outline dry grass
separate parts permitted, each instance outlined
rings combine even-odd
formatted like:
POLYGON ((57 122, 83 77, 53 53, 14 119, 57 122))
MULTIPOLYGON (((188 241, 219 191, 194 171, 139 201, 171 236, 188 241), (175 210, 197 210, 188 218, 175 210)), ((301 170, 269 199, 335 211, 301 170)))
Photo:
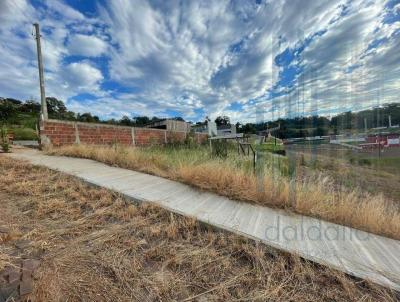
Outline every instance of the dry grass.
MULTIPOLYGON (((41 258, 41 265, 38 269, 31 298, 36 301, 250 301, 395 301, 400 298, 398 294, 367 282, 351 278, 339 272, 304 261, 296 257, 281 253, 235 235, 213 231, 191 219, 172 214, 164 210, 148 205, 134 206, 109 191, 87 186, 78 180, 50 170, 0 156, 0 225, 10 226, 20 234, 19 238, 31 241, 24 254, 41 258)), ((13 261, 15 257, 11 249, 15 238, 10 238, 0 245, 0 255, 6 255, 6 261, 13 261)))
POLYGON ((256 176, 250 172, 251 163, 231 158, 226 160, 210 159, 205 149, 165 148, 134 148, 80 145, 73 145, 47 150, 47 154, 71 156, 92 159, 109 164, 170 178, 179 181, 226 196, 244 201, 283 208, 305 215, 317 217, 329 221, 397 239, 400 239, 400 209, 399 204, 380 195, 371 195, 355 188, 351 190, 335 185, 330 178, 321 174, 316 174, 307 177, 299 176, 294 182, 276 172, 266 166, 264 176, 256 176))

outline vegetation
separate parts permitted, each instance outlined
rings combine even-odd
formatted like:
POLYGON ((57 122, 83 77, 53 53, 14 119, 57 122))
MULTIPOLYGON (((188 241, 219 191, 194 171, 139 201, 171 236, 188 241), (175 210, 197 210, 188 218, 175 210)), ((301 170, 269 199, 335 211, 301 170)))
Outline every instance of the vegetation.
POLYGON ((190 149, 186 147, 153 147, 145 148, 72 145, 46 151, 49 154, 70 156, 93 159, 109 164, 153 174, 183 182, 202 189, 210 190, 225 196, 244 201, 283 208, 302 214, 315 217, 390 237, 400 239, 400 205, 380 194, 370 194, 354 186, 348 187, 335 182, 335 179, 317 169, 312 170, 308 173, 301 173, 304 169, 299 166, 300 160, 295 160, 296 169, 287 159, 266 152, 259 154, 256 174, 253 173, 252 159, 245 157, 240 157, 229 151, 226 158, 210 157, 208 147, 200 146, 190 149), (295 175, 289 171, 294 169, 298 171, 295 175))
POLYGON ((0 131, 1 145, 2 150, 6 153, 9 152, 10 148, 10 145, 8 137, 8 133, 7 128, 3 126, 0 131))
POLYGON ((355 112, 345 112, 334 116, 330 119, 326 117, 317 115, 311 116, 291 118, 280 118, 276 121, 260 123, 255 124, 251 123, 242 124, 238 123, 237 127, 240 132, 249 133, 254 133, 269 128, 273 128, 280 125, 280 129, 273 133, 280 138, 290 138, 312 136, 321 136, 331 134, 338 134, 344 132, 359 131, 364 132, 364 120, 367 120, 367 128, 384 127, 389 127, 389 114, 391 117, 392 125, 396 125, 400 124, 400 103, 393 103, 391 104, 386 104, 376 108, 355 112))
POLYGON ((282 142, 282 140, 272 137, 270 137, 266 139, 266 141, 261 144, 257 145, 257 150, 259 151, 263 151, 270 152, 278 154, 283 154, 284 156, 285 151, 284 146, 282 142))
POLYGON ((400 298, 399 294, 368 282, 350 277, 340 272, 302 260, 296 256, 283 253, 233 234, 215 231, 195 221, 147 204, 137 206, 108 191, 89 186, 75 178, 41 167, 31 165, 1 155, 0 160, 0 228, 0 272, 5 266, 18 265, 23 257, 40 259, 40 265, 35 274, 33 292, 25 299, 31 301, 260 301, 394 301, 400 298), (17 247, 19 242, 25 242, 25 247, 17 247))
MULTIPOLYGON (((100 120, 99 116, 93 115, 89 112, 85 113, 77 113, 68 110, 63 101, 60 100, 54 97, 46 97, 48 114, 49 118, 65 120, 95 123, 105 123, 119 125, 139 127, 161 119, 156 117, 139 116, 132 118, 125 116, 118 120, 113 119, 107 120, 100 120)), ((29 100, 23 102, 19 100, 11 98, 0 98, 0 123, 3 124, 11 125, 17 128, 28 129, 35 129, 40 113, 40 105, 37 101, 29 100)), ((175 117, 174 119, 183 121, 183 118, 179 117, 175 117)), ((18 136, 17 139, 21 139, 18 136)))
MULTIPOLYGON (((400 124, 400 103, 390 103, 375 108, 356 112, 345 112, 337 115, 330 118, 316 115, 292 118, 280 118, 274 121, 255 123, 237 123, 236 127, 239 132, 250 134, 254 134, 263 130, 280 126, 279 130, 274 131, 274 135, 282 139, 299 137, 316 136, 322 136, 330 134, 338 134, 344 132, 351 132, 364 131, 365 120, 369 129, 377 127, 389 127, 389 114, 391 117, 392 125, 396 125, 400 124)), ((155 121, 160 121, 159 117, 155 117, 139 116, 133 117, 124 116, 120 119, 101 120, 98 116, 93 115, 89 112, 81 114, 69 111, 63 102, 54 97, 46 97, 47 105, 50 118, 75 121, 88 122, 105 123, 119 125, 140 127, 155 121)), ((40 105, 37 101, 28 100, 24 102, 10 98, 0 98, 0 122, 9 125, 21 125, 25 128, 35 129, 35 125, 38 119, 40 111, 40 105)), ((218 126, 229 126, 231 123, 229 116, 219 116, 214 120, 218 126)), ((209 119, 208 116, 204 122, 197 122, 196 125, 205 125, 209 119)), ((175 117, 174 119, 183 121, 183 117, 175 117)))

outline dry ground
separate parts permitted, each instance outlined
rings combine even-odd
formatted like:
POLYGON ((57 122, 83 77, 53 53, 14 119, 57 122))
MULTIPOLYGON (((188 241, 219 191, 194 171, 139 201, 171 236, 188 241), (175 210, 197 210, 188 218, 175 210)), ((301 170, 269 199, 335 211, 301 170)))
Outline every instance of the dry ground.
MULTIPOLYGON (((116 146, 72 145, 47 150, 47 154, 69 156, 93 159, 108 164, 169 178, 203 189, 212 191, 231 198, 273 207, 278 207, 304 215, 316 217, 328 221, 400 240, 400 202, 387 198, 382 194, 372 194, 355 186, 349 187, 338 184, 328 173, 316 170, 311 173, 301 174, 304 167, 297 163, 296 177, 291 179, 284 175, 279 174, 273 164, 274 159, 266 158, 262 173, 252 173, 250 160, 241 160, 237 155, 223 159, 210 158, 208 148, 198 148, 190 149, 183 147, 160 147, 140 148, 116 146)), ((350 168, 337 164, 333 164, 338 174, 348 174, 350 168)), ((356 177, 363 178, 364 174, 356 177)))
POLYGON ((28 297, 35 301, 344 301, 400 301, 400 294, 321 266, 304 261, 297 257, 281 253, 235 235, 215 231, 189 218, 185 218, 146 204, 135 206, 107 190, 90 187, 77 179, 40 167, 35 166, 0 155, 0 226, 10 230, 0 238, 0 270, 24 257, 40 259, 41 264, 35 275, 33 293, 28 297), (22 241, 28 244, 22 246, 15 244, 22 241))

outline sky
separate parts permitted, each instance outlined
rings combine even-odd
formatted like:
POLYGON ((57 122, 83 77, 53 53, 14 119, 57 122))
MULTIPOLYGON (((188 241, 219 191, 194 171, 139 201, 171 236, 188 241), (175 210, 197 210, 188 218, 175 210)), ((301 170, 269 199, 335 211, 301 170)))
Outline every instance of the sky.
POLYGON ((202 121, 208 116, 228 115, 233 122, 258 122, 272 120, 282 117, 293 117, 316 114, 330 116, 349 110, 355 111, 399 101, 400 79, 400 1, 368 0, 258 0, 216 1, 112 0, 0 0, 0 97, 40 100, 35 40, 32 34, 34 21, 40 23, 42 35, 42 48, 45 71, 46 95, 56 97, 64 101, 69 109, 81 113, 90 112, 103 119, 129 117, 141 115, 167 117, 181 116, 187 120, 202 121))

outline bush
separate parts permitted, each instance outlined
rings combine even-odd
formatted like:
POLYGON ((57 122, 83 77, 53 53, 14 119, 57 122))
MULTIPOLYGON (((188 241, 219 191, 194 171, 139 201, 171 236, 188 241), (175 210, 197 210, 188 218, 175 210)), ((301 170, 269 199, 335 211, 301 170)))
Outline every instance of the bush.
POLYGON ((6 127, 4 125, 1 129, 1 147, 4 153, 5 151, 6 153, 10 151, 10 146, 8 136, 8 132, 6 127))
POLYGON ((371 160, 370 160, 366 158, 362 158, 358 159, 358 164, 361 165, 368 165, 368 166, 372 164, 371 160))
POLYGON ((226 158, 228 154, 228 148, 226 140, 221 140, 217 139, 219 140, 213 140, 212 143, 212 155, 218 157, 222 158, 226 158))
POLYGON ((36 131, 34 129, 28 128, 13 127, 12 129, 11 129, 14 134, 14 140, 36 140, 38 139, 36 131))
POLYGON ((193 130, 191 130, 186 136, 184 142, 185 145, 190 148, 194 146, 195 142, 195 134, 193 130))

